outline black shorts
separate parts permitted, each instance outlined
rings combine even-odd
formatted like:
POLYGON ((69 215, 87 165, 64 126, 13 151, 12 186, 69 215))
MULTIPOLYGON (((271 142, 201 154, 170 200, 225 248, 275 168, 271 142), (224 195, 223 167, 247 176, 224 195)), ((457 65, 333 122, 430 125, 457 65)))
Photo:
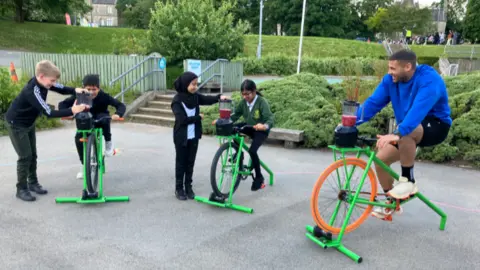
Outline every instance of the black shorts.
MULTIPOLYGON (((443 122, 437 118, 431 116, 427 116, 421 123, 424 131, 422 140, 416 145, 420 147, 425 147, 434 146, 439 144, 443 142, 447 137, 451 126, 448 124, 443 122)), ((398 144, 395 144, 395 148, 396 146, 398 150, 398 144)))

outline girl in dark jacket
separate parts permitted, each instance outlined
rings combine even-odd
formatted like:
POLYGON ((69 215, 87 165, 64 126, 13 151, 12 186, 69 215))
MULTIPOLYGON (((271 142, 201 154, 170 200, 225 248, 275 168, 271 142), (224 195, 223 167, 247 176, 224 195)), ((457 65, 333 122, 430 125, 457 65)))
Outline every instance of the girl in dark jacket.
POLYGON ((175 122, 173 130, 173 135, 176 153, 175 175, 176 183, 175 195, 180 200, 194 199, 195 195, 192 188, 192 178, 198 145, 199 140, 202 135, 202 124, 203 114, 200 113, 200 105, 212 105, 219 102, 220 99, 226 99, 226 97, 220 95, 212 96, 208 96, 196 93, 198 77, 193 72, 185 72, 175 81, 174 86, 177 92, 172 101, 171 106, 173 112, 175 116, 175 122))

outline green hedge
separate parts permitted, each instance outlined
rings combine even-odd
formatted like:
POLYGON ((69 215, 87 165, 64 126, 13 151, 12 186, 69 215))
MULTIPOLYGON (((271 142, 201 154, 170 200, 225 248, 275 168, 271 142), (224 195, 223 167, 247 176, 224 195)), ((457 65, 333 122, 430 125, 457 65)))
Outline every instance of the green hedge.
MULTIPOLYGON (((282 80, 265 82, 259 85, 263 95, 269 102, 276 118, 275 127, 305 130, 305 140, 304 147, 315 148, 322 148, 333 143, 334 128, 341 120, 341 103, 344 99, 347 92, 355 88, 357 80, 346 81, 341 84, 329 85, 323 77, 308 73, 303 73, 286 77, 282 80)), ((452 111, 453 124, 449 135, 446 141, 438 146, 422 148, 418 158, 435 162, 464 161, 480 166, 480 109, 480 74, 458 76, 445 79, 450 97, 449 101, 452 111)), ((386 134, 388 130, 389 119, 394 115, 390 104, 378 114, 368 123, 364 124, 359 127, 361 134, 373 136, 380 134, 386 134)), ((201 108, 205 116, 204 133, 209 134, 214 134, 214 128, 210 123, 218 117, 218 105, 201 108)), ((367 98, 375 88, 378 81, 362 81, 360 83, 360 102, 367 98)), ((237 103, 240 99, 240 93, 234 93, 232 97, 237 103)))
MULTIPOLYGON (((354 58, 350 57, 328 57, 322 58, 302 57, 301 68, 301 72, 310 73, 321 75, 338 75, 342 76, 349 75, 355 75, 372 76, 386 73, 388 68, 386 64, 388 57, 369 58, 361 57, 354 58)), ((269 55, 260 59, 248 57, 249 58, 238 58, 234 61, 243 62, 244 74, 252 75, 259 74, 268 74, 282 76, 288 76, 296 73, 297 67, 297 57, 282 55, 269 55)), ((434 67, 438 61, 438 57, 418 57, 419 64, 426 64, 434 67)))
MULTIPOLYGON (((360 58, 338 57, 315 58, 309 57, 302 57, 301 68, 301 72, 323 75, 374 75, 377 73, 386 73, 386 61, 378 58, 368 58, 358 57, 360 58)), ((260 59, 254 58, 238 58, 234 60, 243 63, 244 74, 252 75, 257 74, 267 74, 285 76, 295 74, 297 69, 297 57, 282 55, 278 55, 274 56, 267 56, 260 59)))

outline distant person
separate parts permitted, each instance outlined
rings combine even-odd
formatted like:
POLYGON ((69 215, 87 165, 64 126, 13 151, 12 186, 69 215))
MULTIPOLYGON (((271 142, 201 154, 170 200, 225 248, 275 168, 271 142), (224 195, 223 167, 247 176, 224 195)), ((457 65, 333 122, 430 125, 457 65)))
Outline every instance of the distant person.
POLYGON ((61 74, 60 70, 51 62, 46 59, 37 63, 35 69, 35 76, 29 80, 16 98, 14 99, 6 113, 5 120, 10 139, 18 156, 17 165, 17 192, 16 197, 25 201, 34 201, 37 199, 29 192, 32 191, 42 195, 48 193, 39 183, 37 175, 37 156, 35 124, 36 120, 42 113, 50 118, 57 118, 70 116, 82 111, 87 107, 84 105, 75 105, 70 108, 55 110, 51 109, 46 102, 48 91, 53 91, 63 95, 70 95, 87 91, 84 89, 67 87, 60 84, 56 83, 61 74))
POLYGON ((198 78, 196 74, 187 71, 177 78, 174 84, 177 93, 172 100, 171 107, 175 117, 175 122, 173 130, 173 138, 176 152, 175 165, 175 177, 176 181, 175 188, 175 197, 180 200, 194 199, 195 195, 192 185, 192 180, 194 168, 199 141, 202 136, 202 125, 203 115, 200 111, 200 105, 212 105, 227 98, 221 95, 211 96, 203 95, 197 92, 198 78))
MULTIPOLYGON (((120 118, 125 114, 126 108, 125 104, 114 98, 100 88, 100 79, 98 74, 88 74, 83 79, 83 87, 90 92, 92 100, 92 105, 89 109, 93 119, 99 119, 110 114, 108 108, 110 106, 115 107, 116 111, 111 118, 112 120, 116 120, 120 118)), ((105 155, 110 158, 114 153, 114 146, 111 133, 110 120, 105 120, 95 125, 101 128, 105 141, 105 155)), ((79 158, 82 165, 77 175, 77 179, 83 179, 83 142, 79 141, 82 138, 83 134, 79 132, 75 132, 75 142, 79 158)), ((59 103, 59 109, 65 109, 71 107, 75 102, 77 96, 72 96, 59 103)))

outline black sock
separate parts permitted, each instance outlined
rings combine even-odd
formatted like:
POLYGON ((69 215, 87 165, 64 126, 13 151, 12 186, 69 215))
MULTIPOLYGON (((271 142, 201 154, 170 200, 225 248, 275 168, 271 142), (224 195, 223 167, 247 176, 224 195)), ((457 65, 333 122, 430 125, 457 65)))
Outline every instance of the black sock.
POLYGON ((401 166, 402 170, 402 176, 407 178, 409 182, 415 183, 413 172, 413 166, 409 167, 407 167, 401 166))
POLYGON ((383 190, 385 194, 389 192, 391 190, 387 189, 383 189, 383 190))

